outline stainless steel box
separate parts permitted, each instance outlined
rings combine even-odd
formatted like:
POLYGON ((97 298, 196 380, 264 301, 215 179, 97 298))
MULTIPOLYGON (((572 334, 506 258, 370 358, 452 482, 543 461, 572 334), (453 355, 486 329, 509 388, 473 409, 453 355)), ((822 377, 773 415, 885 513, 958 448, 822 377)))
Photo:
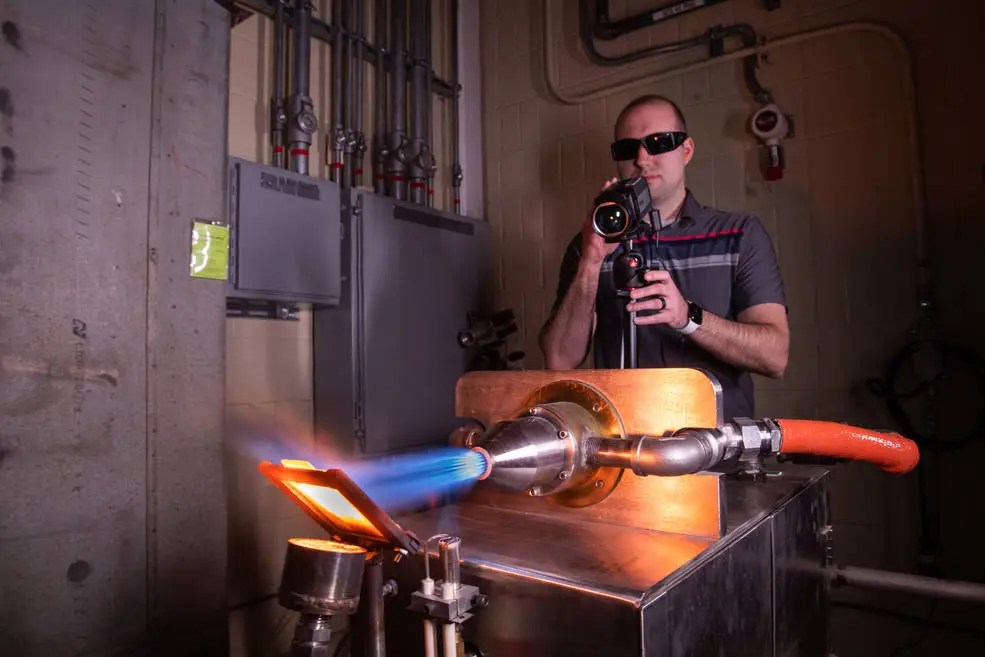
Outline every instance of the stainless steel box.
MULTIPOLYGON (((821 571, 824 559, 823 529, 828 524, 827 473, 824 469, 791 466, 764 481, 732 480, 726 481, 726 534, 721 538, 703 538, 611 524, 598 520, 579 521, 574 513, 552 516, 515 507, 490 506, 477 499, 397 519, 422 539, 442 531, 462 536, 463 582, 478 586, 489 598, 489 605, 464 624, 464 637, 486 656, 599 655, 637 655, 818 656, 828 655, 827 582, 821 571)), ((419 557, 390 568, 390 576, 398 580, 401 593, 387 605, 388 647, 402 655, 422 655, 421 618, 405 610, 412 591, 419 588, 423 565, 419 557)))

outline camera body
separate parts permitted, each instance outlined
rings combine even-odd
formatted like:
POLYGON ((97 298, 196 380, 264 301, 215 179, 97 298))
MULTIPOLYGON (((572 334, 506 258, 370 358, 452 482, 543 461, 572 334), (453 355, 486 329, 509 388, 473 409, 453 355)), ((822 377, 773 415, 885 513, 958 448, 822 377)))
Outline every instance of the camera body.
POLYGON ((613 184, 596 197, 592 216, 592 225, 595 232, 604 238, 607 243, 615 243, 637 238, 648 232, 652 227, 643 220, 653 212, 653 206, 648 184, 644 177, 632 177, 613 184))

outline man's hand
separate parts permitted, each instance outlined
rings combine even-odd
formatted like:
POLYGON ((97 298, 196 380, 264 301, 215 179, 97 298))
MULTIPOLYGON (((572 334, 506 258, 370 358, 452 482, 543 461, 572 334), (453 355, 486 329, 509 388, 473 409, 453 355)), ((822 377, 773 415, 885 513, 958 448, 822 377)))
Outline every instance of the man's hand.
MULTIPOLYGON (((601 265, 604 259, 609 255, 618 247, 618 243, 606 243, 603 237, 596 233, 593 227, 591 211, 582 227, 582 257, 589 263, 601 265)), ((603 191, 612 185, 618 182, 618 178, 612 178, 604 182, 600 190, 603 191)))
MULTIPOLYGON (((600 271, 605 258, 619 246, 615 243, 609 244, 592 228, 591 212, 582 225, 580 254, 567 253, 564 258, 568 268, 568 285, 564 296, 540 332, 540 345, 544 354, 546 369, 575 369, 585 360, 596 325, 595 305, 598 289, 600 271)), ((602 185, 603 191, 618 181, 613 177, 602 185)), ((566 265, 562 263, 562 279, 564 278, 566 265)))
MULTIPOLYGON (((784 305, 774 303, 764 303, 747 308, 739 314, 736 321, 727 320, 705 310, 701 327, 688 337, 691 341, 714 356, 734 366, 774 378, 782 376, 787 366, 789 353, 789 332, 784 305)), ((637 315, 634 322, 638 325, 651 325, 664 324, 678 331, 688 324, 688 309, 687 304, 668 271, 653 270, 645 273, 644 278, 650 284, 631 291, 632 302, 626 305, 629 311, 650 311, 654 313, 643 316, 637 315)))
POLYGON ((640 288, 632 290, 630 295, 632 300, 627 306, 627 311, 653 311, 653 314, 648 314, 644 316, 637 315, 634 322, 638 325, 646 325, 665 324, 675 329, 682 329, 688 323, 688 304, 677 287, 670 273, 665 270, 649 270, 644 275, 644 280, 650 284, 640 288))

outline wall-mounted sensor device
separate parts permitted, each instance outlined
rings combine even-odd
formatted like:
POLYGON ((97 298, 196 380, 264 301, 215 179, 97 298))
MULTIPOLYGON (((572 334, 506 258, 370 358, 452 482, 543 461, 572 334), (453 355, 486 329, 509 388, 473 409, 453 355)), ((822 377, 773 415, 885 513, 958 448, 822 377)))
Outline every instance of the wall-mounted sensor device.
POLYGON ((790 135, 790 123, 780 107, 774 103, 768 103, 753 114, 751 121, 751 129, 764 146, 764 152, 763 173, 766 180, 772 181, 781 179, 783 175, 784 164, 782 146, 782 140, 790 135))

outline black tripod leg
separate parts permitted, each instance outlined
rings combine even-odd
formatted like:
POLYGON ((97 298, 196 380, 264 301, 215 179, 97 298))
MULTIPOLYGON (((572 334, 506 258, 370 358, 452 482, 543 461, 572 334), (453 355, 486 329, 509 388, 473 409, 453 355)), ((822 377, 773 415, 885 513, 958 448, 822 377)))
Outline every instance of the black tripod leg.
POLYGON ((638 368, 638 355, 637 332, 637 327, 635 322, 636 312, 631 312, 628 319, 629 339, 629 368, 634 369, 638 368))
MULTIPOLYGON (((620 369, 634 369, 638 367, 637 350, 637 327, 635 323, 636 312, 629 312, 624 305, 623 312, 623 317, 621 337, 620 369)), ((632 300, 626 299, 626 305, 630 304, 632 300)))

